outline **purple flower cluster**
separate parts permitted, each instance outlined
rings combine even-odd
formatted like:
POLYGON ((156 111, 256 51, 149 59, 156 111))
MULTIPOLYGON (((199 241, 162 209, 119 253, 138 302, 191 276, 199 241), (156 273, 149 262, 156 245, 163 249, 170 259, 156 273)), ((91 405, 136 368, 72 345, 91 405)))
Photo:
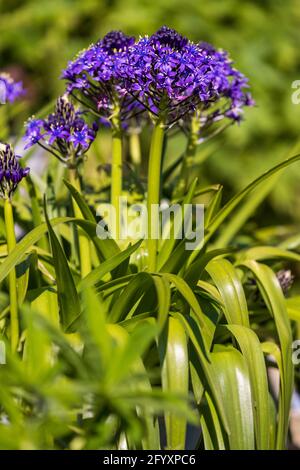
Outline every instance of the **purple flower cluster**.
POLYGON ((58 98, 56 105, 55 112, 50 114, 46 119, 37 119, 31 118, 26 124, 26 131, 25 136, 26 142, 25 149, 30 147, 35 144, 38 144, 47 150, 53 153, 61 160, 67 163, 72 159, 82 155, 87 151, 96 137, 97 127, 95 123, 90 127, 83 118, 83 113, 77 110, 65 95, 58 98))
POLYGON ((136 97, 148 109, 156 116, 162 116, 166 124, 170 124, 187 118, 196 110, 200 110, 203 125, 216 121, 226 117, 238 122, 241 118, 243 106, 252 104, 252 100, 249 94, 244 91, 247 86, 247 80, 233 65, 226 52, 216 50, 208 44, 195 44, 173 30, 163 26, 159 31, 150 37, 141 38, 129 51, 127 65, 122 67, 122 75, 125 80, 125 87, 128 92, 136 97))
POLYGON ((69 63, 62 76, 68 81, 67 92, 71 94, 87 107, 91 109, 104 120, 113 120, 113 118, 117 108, 122 115, 122 120, 125 121, 134 112, 133 108, 136 108, 136 100, 131 99, 126 91, 123 87, 123 80, 120 80, 120 68, 127 63, 128 51, 135 41, 134 37, 128 36, 119 31, 112 31, 106 35, 103 39, 92 45, 87 49, 81 52, 75 60, 69 63))
POLYGON ((110 117, 118 106, 121 120, 125 121, 131 117, 148 110, 152 116, 161 118, 167 126, 179 121, 183 125, 189 123, 191 116, 196 110, 200 116, 202 129, 224 118, 234 121, 240 121, 243 114, 243 107, 252 105, 253 101, 250 94, 246 92, 248 86, 246 77, 235 69, 226 52, 217 50, 207 43, 194 44, 176 31, 164 26, 150 37, 143 37, 135 43, 134 38, 127 36, 120 32, 112 32, 83 52, 69 65, 62 75, 68 82, 67 91, 77 96, 85 104, 98 112, 102 116, 110 117))
POLYGON ((23 87, 21 82, 15 82, 9 74, 5 73, 0 73, 0 104, 4 104, 7 102, 13 102, 19 97, 24 94, 24 92, 23 87))
POLYGON ((14 152, 13 147, 9 144, 0 144, 0 197, 5 198, 10 197, 16 189, 21 180, 29 174, 29 168, 22 168, 18 162, 18 158, 14 152))

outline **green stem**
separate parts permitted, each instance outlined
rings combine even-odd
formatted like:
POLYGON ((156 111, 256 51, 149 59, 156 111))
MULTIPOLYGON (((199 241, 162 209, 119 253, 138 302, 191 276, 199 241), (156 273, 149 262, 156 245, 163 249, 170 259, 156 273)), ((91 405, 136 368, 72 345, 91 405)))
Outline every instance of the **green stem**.
POLYGON ((196 152, 198 144, 200 125, 200 116, 196 112, 191 121, 191 129, 187 144, 186 152, 185 152, 182 163, 179 179, 174 191, 173 197, 178 198, 183 197, 187 191, 189 184, 189 174, 192 167, 194 163, 194 159, 196 152))
POLYGON ((116 219, 115 226, 115 236, 117 240, 120 239, 120 226, 121 222, 120 217, 121 217, 120 208, 120 198, 122 194, 122 138, 121 131, 119 127, 119 122, 117 122, 113 131, 112 144, 112 160, 111 183, 111 203, 115 210, 116 219))
MULTIPOLYGON (((18 309, 17 288, 17 284, 16 271, 14 267, 10 272, 8 277, 9 283, 10 311, 11 339, 11 348, 14 353, 17 349, 19 341, 19 326, 18 309)), ((8 197, 4 202, 4 213, 6 232, 7 244, 7 248, 8 254, 15 248, 16 244, 15 232, 14 225, 13 210, 11 201, 8 197)))
MULTIPOLYGON (((42 224, 43 222, 41 215, 40 208, 38 201, 38 198, 35 186, 29 174, 26 179, 26 181, 30 198, 32 213, 32 219, 34 227, 36 227, 42 224)), ((38 246, 46 251, 49 250, 48 242, 46 236, 43 236, 37 243, 38 246)))
MULTIPOLYGON (((80 263, 81 277, 84 278, 91 270, 91 264, 90 245, 89 240, 87 236, 82 229, 79 228, 78 231, 79 255, 80 259, 80 263)), ((77 169, 70 168, 69 173, 69 179, 71 184, 81 193, 81 187, 77 169)), ((82 218, 82 214, 80 209, 75 200, 72 199, 74 214, 76 218, 82 218)))
POLYGON ((140 138, 139 134, 136 132, 132 132, 130 135, 129 140, 130 154, 132 163, 137 167, 140 167, 141 161, 141 155, 140 138))
POLYGON ((148 262, 149 271, 153 272, 156 270, 157 258, 157 248, 158 242, 157 235, 159 232, 159 216, 157 206, 160 201, 161 166, 162 161, 164 134, 164 127, 162 121, 157 121, 154 128, 151 140, 148 168, 148 191, 147 200, 148 222, 148 252, 149 264, 148 262))

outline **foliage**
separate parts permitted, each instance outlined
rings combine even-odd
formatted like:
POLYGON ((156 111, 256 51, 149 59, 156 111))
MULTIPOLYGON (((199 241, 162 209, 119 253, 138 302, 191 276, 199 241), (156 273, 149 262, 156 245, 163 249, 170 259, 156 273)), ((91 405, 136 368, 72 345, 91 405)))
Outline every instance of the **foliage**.
MULTIPOLYGON (((285 449, 287 444, 290 403, 295 382, 291 348, 299 318, 298 296, 288 297, 288 276, 278 275, 291 263, 298 263, 300 238, 291 226, 282 234, 280 227, 266 233, 253 230, 245 235, 244 226, 266 195, 266 187, 274 183, 286 167, 298 168, 300 155, 296 154, 278 163, 223 203, 222 187, 218 184, 207 185, 190 174, 186 192, 175 196, 176 175, 182 159, 171 158, 171 149, 178 145, 178 138, 159 117, 151 119, 147 119, 141 136, 113 128, 98 134, 90 149, 88 158, 47 159, 44 150, 28 152, 24 157, 33 163, 30 177, 24 178, 12 201, 5 194, 4 217, 1 221, 0 277, 3 287, 1 295, 0 331, 7 350, 7 364, 0 367, 0 448, 25 449, 185 449, 190 424, 196 425, 199 433, 196 449, 285 449), (159 240, 123 240, 99 237, 97 227, 102 215, 97 204, 122 195, 128 196, 130 204, 145 199, 148 206, 166 198, 181 205, 201 202, 205 204, 204 239, 192 250, 186 250, 186 240, 176 238, 175 221, 164 227, 167 236, 159 240), (119 171, 98 179, 96 170, 103 159, 100 149, 108 154, 112 148, 112 162, 119 171), (278 369, 280 380, 279 396, 275 397, 269 391, 268 373, 270 363, 278 369), (21 232, 18 242, 14 241, 13 216, 21 232), (45 159, 45 172, 39 169, 45 159), (38 157, 38 170, 33 167, 38 157), (140 137, 144 144, 140 153, 140 137)), ((60 134, 57 143, 69 138, 60 134)), ((181 144, 189 144, 189 139, 181 138, 181 144)), ((44 119, 49 110, 41 110, 44 119)), ((86 9, 94 3, 85 2, 86 9)))

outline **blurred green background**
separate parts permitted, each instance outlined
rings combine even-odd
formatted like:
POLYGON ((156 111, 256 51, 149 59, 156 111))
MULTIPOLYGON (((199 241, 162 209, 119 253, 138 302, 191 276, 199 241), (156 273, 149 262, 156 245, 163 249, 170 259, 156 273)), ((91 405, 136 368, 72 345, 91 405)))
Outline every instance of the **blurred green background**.
MULTIPOLYGON (((10 70, 15 77, 23 79, 28 91, 26 104, 18 104, 19 119, 14 129, 21 128, 21 122, 64 90, 64 83, 58 79, 62 69, 77 52, 112 29, 121 29, 130 34, 151 34, 163 24, 173 27, 196 41, 204 40, 229 51, 238 68, 249 77, 252 92, 257 104, 255 108, 247 110, 245 122, 240 126, 233 127, 215 141, 205 154, 204 173, 206 180, 225 184, 232 191, 241 188, 254 177, 275 163, 285 158, 297 143, 300 131, 300 105, 291 104, 292 82, 300 78, 300 1, 294 0, 177 0, 0 0, 0 69, 10 70)), ((300 220, 300 169, 299 164, 286 171, 273 191, 269 200, 259 211, 261 221, 266 222, 269 218, 273 221, 288 222, 295 219, 300 220)))

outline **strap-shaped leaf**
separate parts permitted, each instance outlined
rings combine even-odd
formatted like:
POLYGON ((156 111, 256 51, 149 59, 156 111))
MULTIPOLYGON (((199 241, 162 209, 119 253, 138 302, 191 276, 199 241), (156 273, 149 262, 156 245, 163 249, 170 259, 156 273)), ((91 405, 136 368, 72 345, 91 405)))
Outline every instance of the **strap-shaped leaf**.
POLYGON ((284 168, 300 160, 300 153, 274 166, 274 167, 267 171, 257 178, 239 193, 236 195, 222 208, 209 225, 209 233, 206 240, 212 236, 226 218, 239 203, 256 187, 261 183, 269 178, 284 168))
POLYGON ((162 245, 159 251, 158 260, 158 268, 160 269, 169 259, 176 244, 181 237, 179 235, 183 233, 184 209, 184 205, 192 202, 196 188, 197 184, 197 179, 196 177, 189 189, 188 193, 185 197, 183 201, 182 206, 178 212, 174 214, 174 220, 169 222, 168 226, 164 229, 164 240, 162 245), (180 226, 177 226, 180 224, 177 222, 181 222, 180 226))
POLYGON ((227 328, 233 335, 237 341, 240 347, 247 364, 251 381, 251 387, 253 399, 253 412, 255 428, 256 442, 256 448, 260 450, 265 450, 270 449, 269 434, 270 427, 269 406, 268 402, 269 398, 268 383, 264 357, 260 345, 259 339, 252 329, 238 325, 228 325, 227 328))
POLYGON ((223 188, 224 187, 220 186, 216 193, 213 196, 211 200, 208 205, 205 215, 205 228, 208 226, 211 220, 218 212, 220 208, 221 202, 222 200, 223 188))
POLYGON ((45 216, 49 234, 54 266, 56 275, 57 290, 59 309, 60 318, 64 331, 72 331, 72 326, 76 320, 77 320, 81 313, 80 302, 73 277, 69 268, 65 254, 52 227, 48 217, 45 203, 45 216))
POLYGON ((190 265, 186 272, 184 276, 185 281, 192 287, 196 285, 198 280, 200 279, 205 268, 208 263, 215 258, 224 255, 231 253, 227 248, 223 249, 224 248, 216 250, 212 250, 206 253, 204 253, 190 265))
POLYGON ((112 271, 129 258, 137 249, 141 245, 141 240, 132 246, 130 246, 125 250, 117 254, 106 260, 91 272, 83 279, 79 283, 77 287, 80 291, 86 289, 84 288, 92 287, 98 283, 106 274, 112 271))
POLYGON ((209 393, 205 392, 206 406, 202 407, 202 411, 200 420, 202 429, 204 442, 205 450, 225 450, 225 444, 221 426, 217 411, 211 398, 209 393))
MULTIPOLYGON (((48 228, 46 223, 44 223, 39 226, 35 228, 22 238, 22 240, 18 242, 16 246, 6 258, 0 266, 0 283, 7 275, 16 265, 16 264, 22 260, 27 250, 40 240, 43 235, 47 232, 48 228)), ((69 222, 73 222, 77 219, 68 217, 61 217, 50 220, 53 227, 60 224, 69 222)))
POLYGON ((274 318, 275 323, 280 345, 283 376, 281 383, 281 390, 280 399, 282 402, 280 406, 283 406, 284 412, 282 412, 278 423, 277 440, 277 448, 285 449, 288 427, 289 412, 293 385, 293 366, 290 355, 291 354, 292 334, 284 297, 278 280, 275 274, 270 267, 260 264, 255 261, 246 261, 240 265, 251 270, 256 279, 261 294, 270 312, 274 318))
POLYGON ((286 299, 286 305, 287 311, 289 318, 298 322, 300 322, 300 296, 296 296, 291 298, 286 299))
POLYGON ((213 365, 211 362, 211 353, 207 353, 205 349, 199 328, 199 325, 195 322, 193 318, 186 317, 178 312, 176 312, 171 315, 180 320, 184 328, 189 339, 194 347, 197 354, 198 362, 196 368, 194 369, 199 370, 199 379, 212 398, 223 426, 229 435, 230 431, 224 401, 227 398, 222 395, 220 387, 216 377, 216 373, 213 365))
POLYGON ((123 320, 127 318, 130 313, 144 295, 148 288, 153 282, 151 275, 147 273, 142 272, 137 274, 136 274, 125 288, 119 297, 115 301, 112 306, 111 311, 109 317, 109 322, 116 323, 123 320))
POLYGON ((215 352, 210 355, 215 372, 215 376, 221 390, 222 397, 224 397, 223 404, 226 410, 226 415, 228 420, 230 432, 228 438, 230 450, 254 450, 255 446, 254 439, 254 428, 253 407, 251 391, 251 382, 246 361, 240 352, 233 348, 224 349, 222 352, 215 352))
POLYGON ((165 277, 161 276, 153 276, 154 285, 156 290, 158 303, 158 324, 160 329, 163 328, 167 320, 170 311, 171 295, 170 283, 165 277))
POLYGON ((211 277, 219 291, 224 305, 224 312, 226 319, 229 324, 238 324, 246 326, 249 326, 248 308, 242 284, 232 264, 227 259, 218 259, 210 262, 205 268, 211 277))
POLYGON ((176 275, 168 273, 162 273, 162 276, 166 278, 169 282, 173 283, 176 288, 179 292, 184 298, 192 310, 193 310, 197 317, 201 327, 205 327, 204 319, 204 315, 198 302, 193 292, 187 283, 180 277, 176 275))
MULTIPOLYGON (((267 180, 279 171, 300 160, 300 153, 276 165, 272 168, 257 178, 253 181, 240 192, 233 197, 215 216, 210 223, 207 228, 207 232, 204 238, 204 246, 215 233, 224 221, 232 212, 239 204, 243 199, 249 195, 252 191, 254 189, 263 182, 267 180)), ((189 259, 189 264, 191 264, 199 254, 199 250, 194 250, 189 259)))
MULTIPOLYGON (((163 390, 167 392, 176 393, 188 399, 189 379, 189 362, 186 333, 182 324, 178 319, 170 317, 168 321, 166 334, 161 337, 159 341, 159 345, 162 368, 162 380, 163 390)), ((167 441, 167 448, 174 450, 181 450, 185 449, 186 430, 187 421, 185 417, 181 417, 169 412, 165 414, 165 418, 167 441)))
POLYGON ((300 254, 296 253, 290 251, 275 247, 263 246, 258 246, 249 249, 245 251, 241 252, 240 261, 249 260, 253 260, 260 261, 258 260, 280 259, 284 259, 294 261, 300 261, 300 254))

